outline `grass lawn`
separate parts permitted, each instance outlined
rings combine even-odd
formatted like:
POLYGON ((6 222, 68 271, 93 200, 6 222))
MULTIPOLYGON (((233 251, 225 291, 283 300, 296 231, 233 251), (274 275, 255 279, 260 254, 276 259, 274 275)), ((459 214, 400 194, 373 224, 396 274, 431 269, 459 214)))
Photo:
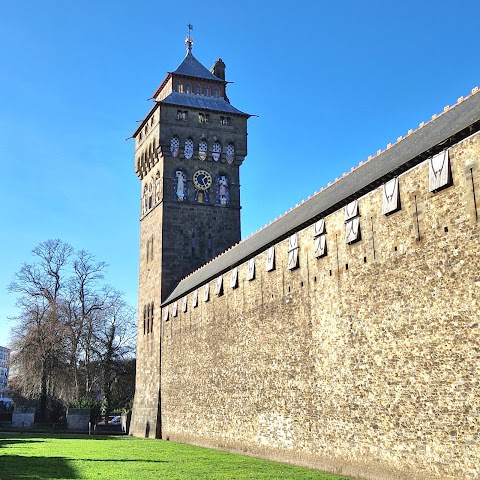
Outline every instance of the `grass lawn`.
POLYGON ((142 439, 124 436, 102 436, 15 434, 1 434, 0 439, 0 480, 23 479, 124 479, 133 480, 162 479, 175 480, 218 479, 262 479, 279 480, 283 479, 314 480, 346 480, 345 478, 301 468, 218 451, 165 441, 142 439))

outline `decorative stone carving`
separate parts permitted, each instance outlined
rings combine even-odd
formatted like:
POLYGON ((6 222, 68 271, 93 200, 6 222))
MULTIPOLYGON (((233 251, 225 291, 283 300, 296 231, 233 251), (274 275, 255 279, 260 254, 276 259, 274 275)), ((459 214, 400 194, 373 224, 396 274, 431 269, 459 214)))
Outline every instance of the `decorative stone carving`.
POLYGON ((230 199, 229 182, 228 178, 225 174, 221 173, 216 177, 216 203, 222 205, 227 205, 230 199))
POLYGON ((188 194, 187 179, 185 173, 181 170, 176 170, 174 174, 174 184, 175 198, 179 201, 183 201, 187 198, 188 194))

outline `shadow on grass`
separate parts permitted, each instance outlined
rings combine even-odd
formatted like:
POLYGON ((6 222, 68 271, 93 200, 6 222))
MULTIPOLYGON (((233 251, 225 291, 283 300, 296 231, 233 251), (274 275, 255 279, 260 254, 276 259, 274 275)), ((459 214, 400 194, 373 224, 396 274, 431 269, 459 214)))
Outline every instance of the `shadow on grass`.
POLYGON ((29 457, 12 455, 1 456, 1 471, 0 476, 1 480, 30 479, 54 479, 58 478, 67 479, 76 479, 81 478, 73 467, 69 465, 69 461, 61 457, 29 457))
MULTIPOLYGON (((9 445, 14 444, 22 444, 34 442, 43 441, 42 439, 34 439, 36 440, 30 439, 20 439, 10 438, 12 439, 2 438, 4 439, 0 439, 0 449, 9 445)), ((1 476, 0 479, 1 480, 1 476)))

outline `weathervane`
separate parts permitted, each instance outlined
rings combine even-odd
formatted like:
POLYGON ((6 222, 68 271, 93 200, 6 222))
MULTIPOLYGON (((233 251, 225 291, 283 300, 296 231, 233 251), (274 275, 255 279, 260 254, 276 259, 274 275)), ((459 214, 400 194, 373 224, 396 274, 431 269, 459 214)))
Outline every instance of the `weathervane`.
POLYGON ((190 22, 187 26, 188 28, 188 34, 185 40, 185 44, 187 45, 187 53, 191 53, 193 42, 193 38, 191 34, 193 30, 193 27, 190 22))

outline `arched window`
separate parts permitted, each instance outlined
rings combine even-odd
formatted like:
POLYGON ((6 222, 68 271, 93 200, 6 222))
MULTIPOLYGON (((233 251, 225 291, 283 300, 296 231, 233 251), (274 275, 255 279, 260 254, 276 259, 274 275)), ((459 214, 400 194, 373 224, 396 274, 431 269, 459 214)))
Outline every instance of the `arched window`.
POLYGON ((179 152, 179 144, 180 146, 179 140, 177 136, 173 136, 171 139, 171 144, 170 148, 171 156, 173 157, 177 157, 179 152))
POLYGON ((221 150, 221 145, 219 142, 215 142, 212 146, 212 159, 216 162, 218 162, 219 161, 221 157, 221 153, 222 149, 221 150))
POLYGON ((191 84, 187 83, 185 86, 185 93, 190 94, 191 92, 191 84))
POLYGON ((202 94, 201 93, 201 89, 200 84, 196 84, 194 88, 194 93, 198 95, 202 94))
POLYGON ((207 85, 205 88, 204 92, 205 96, 208 96, 208 98, 211 94, 211 90, 209 86, 207 85))
POLYGON ((219 96, 219 88, 217 87, 215 87, 213 93, 215 98, 218 98, 219 96))
POLYGON ((189 138, 185 141, 184 154, 185 159, 189 159, 192 158, 193 154, 193 149, 194 147, 193 140, 189 138))
POLYGON ((234 160, 235 156, 235 150, 233 144, 228 144, 226 148, 226 161, 230 164, 232 164, 234 160))
POLYGON ((176 89, 175 87, 176 92, 181 93, 183 93, 183 86, 181 82, 179 81, 177 81, 176 84, 176 89))
POLYGON ((228 205, 230 200, 230 182, 228 177, 225 173, 221 172, 217 176, 215 180, 216 192, 216 203, 224 206, 228 205))
POLYGON ((205 140, 201 140, 199 144, 199 159, 203 161, 204 160, 206 160, 207 156, 207 148, 208 146, 206 141, 205 140))
POLYGON ((174 173, 173 183, 174 199, 180 201, 184 201, 188 199, 188 191, 187 176, 185 172, 181 169, 177 169, 174 173))

